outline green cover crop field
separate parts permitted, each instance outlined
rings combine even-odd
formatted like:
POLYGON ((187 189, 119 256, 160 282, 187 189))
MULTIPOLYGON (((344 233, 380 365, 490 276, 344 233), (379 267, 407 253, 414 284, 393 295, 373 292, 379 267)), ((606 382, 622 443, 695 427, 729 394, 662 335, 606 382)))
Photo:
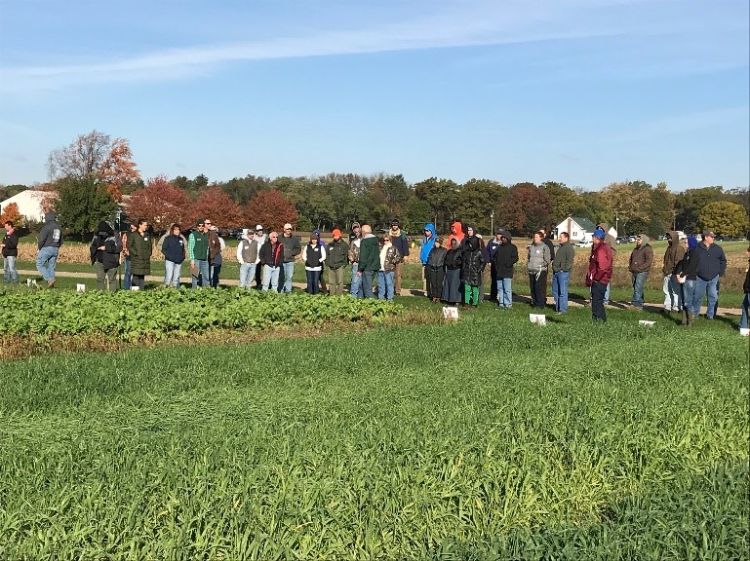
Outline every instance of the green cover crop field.
MULTIPOLYGON (((372 327, 343 331, 320 324, 320 337, 279 338, 251 344, 234 343, 229 330, 224 345, 182 345, 108 353, 62 353, 5 363, 0 384, 0 559, 457 559, 575 559, 628 560, 747 559, 750 536, 748 529, 748 342, 721 321, 700 321, 689 331, 661 318, 654 329, 639 328, 637 313, 612 311, 605 325, 592 325, 589 310, 577 309, 543 327, 529 325, 523 305, 505 313, 484 305, 454 324, 390 325, 389 315, 372 327)), ((425 315, 428 305, 415 299, 403 305, 425 315)))

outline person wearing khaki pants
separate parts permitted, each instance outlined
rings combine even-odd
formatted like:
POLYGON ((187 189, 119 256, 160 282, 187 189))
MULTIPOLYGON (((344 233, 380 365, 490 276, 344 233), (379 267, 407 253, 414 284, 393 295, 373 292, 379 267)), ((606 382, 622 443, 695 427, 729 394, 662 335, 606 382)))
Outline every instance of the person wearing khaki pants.
POLYGON ((332 229, 333 241, 327 246, 326 266, 330 272, 329 283, 329 295, 342 295, 344 292, 344 269, 348 262, 349 245, 341 238, 342 233, 339 228, 332 229))
POLYGON ((394 270, 395 274, 394 293, 399 296, 401 295, 402 273, 402 266, 404 262, 404 258, 409 255, 409 243, 407 237, 400 229, 400 225, 399 221, 394 219, 391 223, 391 227, 388 233, 392 244, 398 251, 401 257, 394 270))

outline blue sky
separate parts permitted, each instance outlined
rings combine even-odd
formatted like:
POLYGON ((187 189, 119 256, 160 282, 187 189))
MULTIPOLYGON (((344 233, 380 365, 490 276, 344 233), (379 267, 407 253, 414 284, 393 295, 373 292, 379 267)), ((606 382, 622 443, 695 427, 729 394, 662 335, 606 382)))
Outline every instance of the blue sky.
POLYGON ((412 182, 434 175, 462 182, 472 177, 487 177, 503 182, 559 180, 573 186, 596 189, 618 180, 666 181, 673 190, 705 185, 746 186, 750 183, 748 1, 632 0, 499 0, 261 1, 133 0, 111 4, 98 1, 0 0, 0 184, 45 181, 47 154, 93 128, 129 140, 143 177, 205 174, 216 180, 245 175, 305 175, 331 172, 402 173, 412 182))

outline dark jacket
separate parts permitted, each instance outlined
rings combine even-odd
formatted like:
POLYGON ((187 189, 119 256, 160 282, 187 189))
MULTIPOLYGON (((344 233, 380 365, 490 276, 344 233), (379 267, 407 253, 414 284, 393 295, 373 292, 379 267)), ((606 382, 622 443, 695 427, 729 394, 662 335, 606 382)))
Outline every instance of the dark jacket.
POLYGON ((708 249, 702 241, 697 247, 696 251, 699 257, 699 261, 697 271, 697 276, 706 281, 710 280, 717 276, 724 276, 726 269, 727 263, 723 248, 713 243, 708 249))
POLYGON ((462 253, 460 248, 447 250, 444 261, 447 269, 452 270, 461 269, 462 265, 462 253))
POLYGON ((349 247, 347 243, 342 237, 337 240, 333 240, 327 247, 326 265, 331 269, 336 270, 348 264, 348 257, 349 247))
POLYGON ((186 246, 183 236, 170 234, 164 240, 162 247, 162 252, 166 260, 175 263, 180 264, 184 262, 186 253, 186 246))
POLYGON ((573 268, 575 257, 575 250, 570 242, 565 242, 560 245, 556 252, 554 252, 553 264, 553 272, 570 272, 573 268))
POLYGON ((221 242, 219 236, 217 232, 213 230, 208 232, 208 243, 209 259, 212 263, 217 255, 221 253, 221 242))
POLYGON ((549 238, 544 238, 543 243, 548 247, 550 255, 550 260, 553 261, 555 260, 555 247, 553 241, 549 238))
POLYGON ((57 222, 55 213, 47 213, 45 216, 45 223, 38 235, 38 249, 45 247, 54 247, 59 248, 63 242, 62 230, 60 224, 57 222))
POLYGON ((152 236, 147 232, 142 235, 138 232, 133 232, 128 235, 128 247, 131 263, 131 273, 135 275, 146 275, 150 274, 150 261, 152 253, 152 236))
POLYGON ((447 250, 441 247, 433 247, 428 257, 427 266, 434 269, 442 269, 445 265, 447 250))
POLYGON ((690 280, 696 280, 700 254, 696 251, 697 247, 688 250, 683 258, 677 265, 674 272, 677 275, 683 276, 690 280))
POLYGON ((494 257, 496 249, 502 244, 493 237, 486 245, 486 258, 487 262, 491 263, 494 271, 495 267, 494 262, 494 257))
POLYGON ((685 249, 680 242, 678 234, 676 231, 671 231, 667 234, 672 241, 668 246, 664 256, 662 273, 666 276, 673 274, 676 266, 683 258, 685 253, 685 249))
POLYGON ((397 235, 392 235, 392 233, 389 229, 388 235, 391 237, 391 242, 398 251, 401 256, 401 262, 407 256, 409 255, 409 243, 406 235, 399 230, 397 235))
POLYGON ((485 263, 484 257, 480 241, 475 235, 464 240, 462 260, 462 280, 467 284, 474 286, 480 286, 482 279, 482 273, 484 269, 485 263))
POLYGON ((743 292, 746 293, 750 293, 750 259, 748 262, 748 267, 746 270, 746 274, 745 279, 743 285, 743 292))
POLYGON ((260 263, 264 265, 268 265, 272 267, 279 267, 283 263, 284 257, 284 247, 283 243, 279 242, 274 246, 268 238, 265 243, 261 246, 259 255, 260 263))
POLYGON ((612 275, 613 267, 613 256, 611 247, 604 241, 593 246, 590 255, 588 272, 586 278, 586 286, 590 286, 595 282, 603 284, 609 284, 612 275))
POLYGON ((98 230, 91 243, 90 248, 90 255, 92 265, 98 262, 101 263, 105 271, 119 267, 119 257, 122 250, 121 239, 119 235, 115 235, 113 228, 106 222, 101 222, 96 230, 98 230), (105 249, 98 249, 103 246, 105 249))
POLYGON ((284 263, 294 262, 296 258, 302 251, 300 239, 296 236, 293 235, 289 237, 283 236, 279 239, 283 243, 284 249, 284 263))
POLYGON ((649 242, 649 238, 645 235, 641 235, 642 242, 640 247, 636 247, 631 253, 628 270, 632 273, 636 274, 639 273, 649 272, 653 263, 653 250, 649 242))
POLYGON ((380 270, 379 245, 378 238, 371 234, 370 236, 362 239, 360 244, 359 271, 372 271, 376 272, 380 270))
POLYGON ((13 232, 9 234, 6 234, 3 240, 2 257, 13 257, 18 255, 18 243, 19 239, 17 231, 13 229, 13 232))
POLYGON ((496 278, 501 279, 507 278, 512 279, 514 273, 515 265, 519 260, 517 248, 510 240, 512 239, 508 238, 508 243, 500 245, 495 251, 494 258, 494 263, 496 271, 496 278))

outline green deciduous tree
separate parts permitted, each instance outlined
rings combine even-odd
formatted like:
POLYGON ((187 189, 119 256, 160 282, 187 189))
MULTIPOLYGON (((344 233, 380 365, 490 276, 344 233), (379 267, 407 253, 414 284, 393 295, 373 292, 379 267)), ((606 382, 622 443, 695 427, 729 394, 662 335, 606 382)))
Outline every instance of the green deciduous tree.
POLYGON ((699 218, 702 228, 713 230, 718 235, 729 237, 745 236, 748 232, 748 216, 744 207, 735 203, 724 201, 717 201, 708 204, 700 211, 699 218))
POLYGON ((58 214, 60 222, 63 227, 83 236, 94 231, 101 220, 112 220, 117 204, 105 183, 92 175, 82 177, 66 177, 56 182, 57 197, 54 203, 54 211, 58 214))

